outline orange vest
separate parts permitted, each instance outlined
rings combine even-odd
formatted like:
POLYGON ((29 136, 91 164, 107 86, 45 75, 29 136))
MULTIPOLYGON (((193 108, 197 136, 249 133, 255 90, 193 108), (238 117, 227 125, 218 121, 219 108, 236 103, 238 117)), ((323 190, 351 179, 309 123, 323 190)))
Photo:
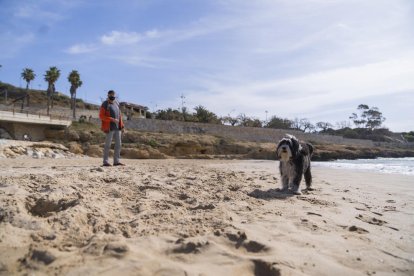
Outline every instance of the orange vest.
MULTIPOLYGON (((101 106, 100 108, 99 117, 102 123, 101 126, 102 132, 103 130, 106 134, 107 133, 110 131, 110 127, 111 119, 109 108, 109 103, 106 101, 104 101, 101 106)), ((121 111, 120 110, 119 123, 119 129, 123 129, 124 127, 124 123, 123 123, 121 111)))

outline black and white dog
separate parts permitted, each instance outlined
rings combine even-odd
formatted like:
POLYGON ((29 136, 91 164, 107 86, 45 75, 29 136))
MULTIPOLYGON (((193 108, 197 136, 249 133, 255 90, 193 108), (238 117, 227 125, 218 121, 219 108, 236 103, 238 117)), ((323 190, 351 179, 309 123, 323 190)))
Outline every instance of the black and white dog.
POLYGON ((282 191, 286 191, 290 188, 294 194, 301 194, 299 188, 302 177, 304 174, 307 189, 311 190, 312 175, 311 174, 311 159, 314 149, 312 145, 308 143, 300 143, 298 139, 291 135, 287 135, 288 138, 283 138, 279 143, 277 147, 277 156, 280 161, 279 168, 282 180, 282 191))

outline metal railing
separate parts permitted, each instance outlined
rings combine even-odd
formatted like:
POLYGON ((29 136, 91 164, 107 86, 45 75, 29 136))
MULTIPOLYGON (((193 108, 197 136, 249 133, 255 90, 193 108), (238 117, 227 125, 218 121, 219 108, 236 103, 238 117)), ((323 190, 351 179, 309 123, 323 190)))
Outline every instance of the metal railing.
POLYGON ((34 110, 34 108, 24 108, 22 111, 21 107, 0 105, 0 111, 5 111, 10 112, 14 115, 26 115, 26 117, 29 117, 29 115, 36 116, 38 116, 38 118, 45 117, 49 117, 50 120, 66 120, 71 121, 73 120, 72 116, 68 116, 67 114, 62 114, 63 112, 61 114, 57 114, 56 111, 49 112, 49 116, 46 112, 42 111, 34 110))

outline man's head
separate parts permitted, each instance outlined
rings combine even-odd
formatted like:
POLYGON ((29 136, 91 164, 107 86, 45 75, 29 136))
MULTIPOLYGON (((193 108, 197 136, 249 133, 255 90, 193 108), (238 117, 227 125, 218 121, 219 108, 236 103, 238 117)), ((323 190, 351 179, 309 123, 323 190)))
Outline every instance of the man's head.
POLYGON ((115 91, 111 90, 109 90, 108 93, 108 100, 112 102, 113 101, 115 100, 115 91))

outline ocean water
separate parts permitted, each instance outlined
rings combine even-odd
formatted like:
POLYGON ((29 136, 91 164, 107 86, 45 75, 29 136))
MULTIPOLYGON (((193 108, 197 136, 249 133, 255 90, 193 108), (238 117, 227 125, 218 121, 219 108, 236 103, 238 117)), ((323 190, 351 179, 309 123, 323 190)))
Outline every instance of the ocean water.
POLYGON ((410 157, 411 158, 385 158, 369 159, 347 160, 340 160, 325 162, 312 162, 312 166, 319 167, 325 167, 346 169, 359 170, 370 171, 384 173, 395 174, 414 175, 414 158, 410 157))

